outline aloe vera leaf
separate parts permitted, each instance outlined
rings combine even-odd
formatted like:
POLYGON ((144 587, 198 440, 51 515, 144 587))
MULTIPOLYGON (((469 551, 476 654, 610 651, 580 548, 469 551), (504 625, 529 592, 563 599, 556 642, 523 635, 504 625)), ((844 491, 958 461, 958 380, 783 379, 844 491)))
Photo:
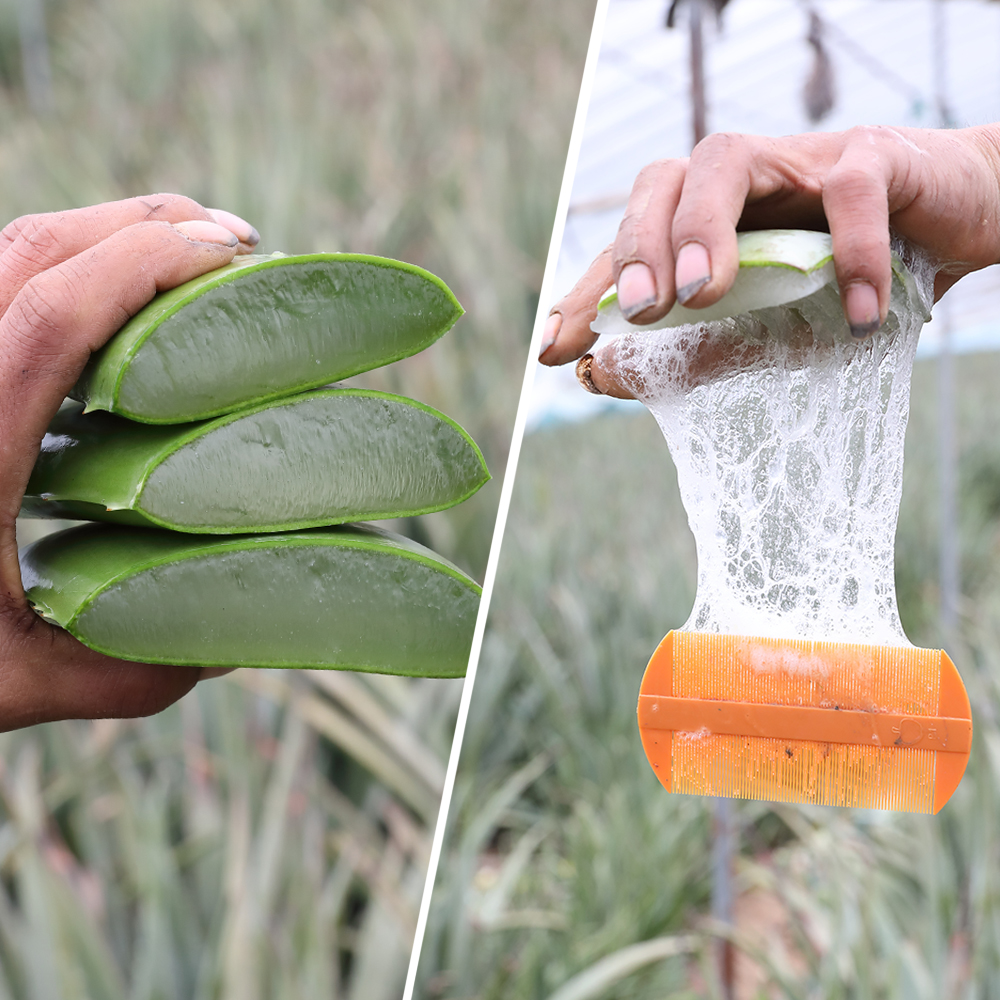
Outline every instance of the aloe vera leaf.
POLYGON ((107 525, 86 525, 50 535, 21 551, 21 570, 28 598, 40 615, 61 626, 93 649, 124 659, 179 665, 336 668, 422 676, 457 677, 465 673, 481 590, 471 579, 438 555, 401 536, 369 526, 353 525, 276 534, 212 537, 107 525))
MULTIPOLYGON (((830 288, 838 296, 830 234, 803 230, 765 230, 738 234, 739 269, 732 288, 715 304, 701 309, 688 309, 677 302, 662 319, 646 325, 630 324, 617 306, 617 293, 613 291, 602 299, 592 330, 601 334, 648 331, 683 325, 708 322, 798 302, 830 288)), ((911 305, 920 305, 912 277, 897 255, 892 255, 894 295, 903 294, 911 305)))
POLYGON ((146 423, 180 423, 216 416, 256 402, 286 396, 366 371, 422 351, 448 330, 464 311, 442 280, 414 265, 366 255, 324 253, 293 256, 248 256, 156 297, 92 357, 71 395, 91 409, 106 410, 146 423))
POLYGON ((459 504, 490 478, 479 448, 459 425, 433 408, 403 397, 372 390, 341 388, 305 393, 194 424, 153 427, 103 413, 84 414, 77 403, 62 409, 47 432, 21 508, 27 516, 101 520, 203 533, 272 532, 354 521, 417 515, 459 504))

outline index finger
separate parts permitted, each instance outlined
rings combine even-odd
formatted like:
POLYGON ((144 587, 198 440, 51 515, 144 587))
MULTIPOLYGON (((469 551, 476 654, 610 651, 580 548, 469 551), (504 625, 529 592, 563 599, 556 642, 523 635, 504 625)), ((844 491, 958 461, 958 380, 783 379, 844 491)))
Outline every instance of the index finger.
POLYGON ((23 216, 8 224, 0 233, 0 316, 4 313, 27 282, 47 269, 57 266, 100 243, 118 231, 141 222, 221 221, 227 228, 233 228, 226 220, 189 198, 174 194, 155 194, 59 212, 23 216))
POLYGON ((553 337, 543 349, 539 359, 543 364, 550 366, 561 365, 578 358, 596 342, 597 338, 590 325, 596 317, 600 300, 612 284, 612 247, 609 246, 594 260, 584 275, 569 293, 552 308, 548 322, 553 325, 553 318, 559 316, 559 321, 553 337))
POLYGON ((651 323, 665 315, 675 302, 675 262, 670 240, 671 225, 682 190, 688 164, 686 159, 656 161, 643 168, 636 179, 614 243, 614 277, 618 290, 618 299, 623 315, 632 322, 643 324, 651 323))

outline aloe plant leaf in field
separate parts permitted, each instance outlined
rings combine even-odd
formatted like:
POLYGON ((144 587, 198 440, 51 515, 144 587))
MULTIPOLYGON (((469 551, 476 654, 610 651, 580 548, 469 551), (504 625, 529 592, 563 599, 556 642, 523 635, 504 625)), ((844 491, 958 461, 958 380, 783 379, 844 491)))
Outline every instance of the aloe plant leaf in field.
POLYGON ((21 566, 26 593, 36 611, 96 650, 125 659, 181 665, 339 668, 419 676, 457 677, 465 674, 481 589, 461 571, 431 551, 399 535, 362 524, 267 535, 195 536, 152 529, 88 524, 48 536, 21 551, 21 566))
POLYGON ((348 387, 306 393, 189 425, 149 426, 104 413, 83 414, 80 404, 65 406, 51 424, 28 485, 22 512, 30 516, 101 520, 166 527, 187 532, 224 533, 289 530, 352 521, 416 515, 449 507, 467 498, 490 478, 480 451, 465 431, 449 418, 424 404, 383 392, 348 387))
POLYGON ((215 416, 255 402, 282 397, 390 363, 423 350, 451 328, 463 310, 444 282, 417 266, 368 255, 321 253, 295 256, 247 256, 156 297, 93 356, 72 394, 90 409, 108 410, 147 423, 179 423, 215 416))

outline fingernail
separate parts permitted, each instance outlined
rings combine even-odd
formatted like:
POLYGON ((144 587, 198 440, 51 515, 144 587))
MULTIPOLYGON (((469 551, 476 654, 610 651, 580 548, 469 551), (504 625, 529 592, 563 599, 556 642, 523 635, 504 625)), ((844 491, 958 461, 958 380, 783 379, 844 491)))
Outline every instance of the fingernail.
POLYGON ((206 209, 214 221, 228 229, 237 236, 239 241, 251 247, 256 246, 259 242, 260 236, 257 230, 247 222, 234 214, 224 210, 214 209, 206 209))
POLYGON ((676 260, 675 272, 676 298, 682 305, 689 301, 703 287, 711 280, 711 267, 707 249, 701 243, 691 242, 681 247, 676 260))
POLYGON ((578 360, 575 371, 578 381, 582 387, 592 394, 605 395, 595 384, 592 377, 592 366, 594 359, 594 355, 589 353, 584 355, 578 360))
POLYGON ((197 220, 192 220, 174 224, 174 228, 190 240, 196 242, 219 244, 230 247, 236 246, 240 241, 236 234, 224 226, 212 222, 197 220))
POLYGON ((539 357, 540 359, 555 342, 557 338, 561 327, 562 317, 560 313, 553 313, 548 318, 545 325, 539 357))
POLYGON ((626 265, 620 273, 617 283, 617 292, 619 308, 626 319, 630 319, 656 303, 657 293, 655 279, 651 270, 645 263, 637 261, 626 265))
POLYGON ((232 672, 234 668, 202 668, 199 677, 199 681, 220 677, 232 672))
POLYGON ((844 296, 847 317, 852 336, 860 339, 875 333, 881 325, 878 298, 875 288, 867 282, 857 281, 847 286, 844 296))

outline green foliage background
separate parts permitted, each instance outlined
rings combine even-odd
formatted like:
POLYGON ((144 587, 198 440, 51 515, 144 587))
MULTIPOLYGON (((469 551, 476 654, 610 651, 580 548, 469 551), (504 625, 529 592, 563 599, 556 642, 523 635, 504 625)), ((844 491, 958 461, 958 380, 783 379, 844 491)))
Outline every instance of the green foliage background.
MULTIPOLYGON (((542 429, 525 438, 424 947, 416 996, 423 1000, 646 1000, 722 998, 714 957, 720 929, 710 922, 712 815, 711 800, 665 793, 644 758, 634 717, 643 667, 663 634, 687 619, 695 593, 694 551, 666 446, 651 416, 641 413, 542 429)), ((985 1000, 1000 994, 1000 445, 999 356, 958 357, 963 595, 960 634, 947 646, 963 675, 973 707, 975 736, 970 768, 955 796, 937 817, 751 803, 737 804, 736 1000, 985 1000)), ((918 362, 914 376, 896 554, 897 587, 903 624, 915 645, 939 648, 937 576, 938 501, 936 373, 932 362, 918 362)))
MULTIPOLYGON (((428 352, 357 380, 407 394, 437 407, 461 422, 482 447, 494 478, 471 502, 401 526, 481 578, 485 566, 593 10, 577 0, 429 0, 414 4, 384 0, 0 0, 0 214, 2 218, 171 189, 248 218, 262 233, 261 251, 354 250, 411 260, 444 277, 468 312, 452 332, 428 352), (40 44, 21 29, 40 14, 47 32, 40 44)), ((349 675, 242 673, 209 684, 158 718, 137 722, 70 723, 0 736, 0 1000, 339 997, 376 1000, 400 996, 461 684, 349 675)), ((38 521, 19 529, 23 542, 39 531, 38 521)))

